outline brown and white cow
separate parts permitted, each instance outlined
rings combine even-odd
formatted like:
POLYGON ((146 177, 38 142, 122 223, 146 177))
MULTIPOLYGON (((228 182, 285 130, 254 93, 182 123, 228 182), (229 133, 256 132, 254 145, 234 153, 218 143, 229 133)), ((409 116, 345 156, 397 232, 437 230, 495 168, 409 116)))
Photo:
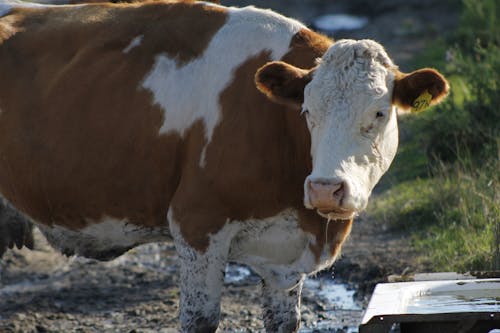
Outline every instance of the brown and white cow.
POLYGON ((138 244, 174 239, 181 266, 180 320, 183 332, 214 332, 218 326, 224 269, 228 260, 249 265, 263 278, 264 321, 268 332, 296 332, 300 321, 300 292, 305 276, 331 265, 350 231, 353 217, 365 208, 370 193, 395 156, 398 140, 396 107, 409 108, 422 93, 430 93, 434 105, 447 94, 448 84, 436 70, 424 69, 408 74, 401 74, 381 46, 372 40, 347 40, 335 42, 312 31, 300 23, 267 10, 248 7, 240 9, 193 1, 158 1, 128 4, 85 4, 70 6, 45 6, 5 0, 0 3, 0 194, 11 204, 37 224, 51 243, 65 253, 110 260, 138 244))

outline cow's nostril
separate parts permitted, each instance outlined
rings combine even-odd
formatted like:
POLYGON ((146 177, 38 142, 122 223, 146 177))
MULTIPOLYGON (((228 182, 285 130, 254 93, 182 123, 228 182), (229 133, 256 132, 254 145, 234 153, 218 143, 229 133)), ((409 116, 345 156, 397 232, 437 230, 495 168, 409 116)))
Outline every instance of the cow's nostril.
POLYGON ((341 201, 343 199, 344 195, 344 184, 343 182, 339 184, 337 189, 333 192, 333 196, 335 200, 341 201))
POLYGON ((322 211, 329 211, 340 210, 342 209, 343 201, 348 193, 348 187, 346 182, 336 179, 315 179, 317 180, 312 180, 307 183, 308 198, 310 207, 319 209, 322 211))

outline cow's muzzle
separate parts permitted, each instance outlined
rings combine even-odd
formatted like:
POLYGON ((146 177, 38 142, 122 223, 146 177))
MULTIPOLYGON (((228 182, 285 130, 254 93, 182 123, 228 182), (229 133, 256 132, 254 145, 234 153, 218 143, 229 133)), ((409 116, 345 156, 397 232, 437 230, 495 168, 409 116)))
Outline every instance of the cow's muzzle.
POLYGON ((349 219, 353 218, 355 211, 344 205, 345 199, 349 194, 349 185, 344 181, 336 179, 328 179, 322 178, 318 179, 308 178, 306 181, 305 191, 306 191, 305 207, 312 209, 316 209, 319 214, 325 217, 333 219, 349 219))

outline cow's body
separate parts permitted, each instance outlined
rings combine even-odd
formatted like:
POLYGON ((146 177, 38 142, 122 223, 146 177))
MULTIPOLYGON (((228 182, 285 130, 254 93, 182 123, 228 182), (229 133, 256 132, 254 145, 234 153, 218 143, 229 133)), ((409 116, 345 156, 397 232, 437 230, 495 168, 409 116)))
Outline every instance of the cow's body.
POLYGON ((211 331, 217 326, 224 267, 228 260, 250 265, 264 280, 264 315, 269 332, 294 331, 298 326, 301 282, 306 275, 332 264, 350 230, 352 218, 328 222, 314 211, 304 207, 304 180, 311 172, 311 136, 303 116, 286 106, 274 103, 255 88, 254 77, 259 68, 270 61, 279 60, 300 68, 312 68, 333 42, 309 30, 301 24, 268 11, 253 8, 231 9, 206 3, 168 1, 126 5, 98 4, 70 6, 33 6, 0 3, 0 115, 0 194, 37 224, 53 245, 66 253, 105 259, 110 259, 139 244, 173 238, 181 261, 181 322, 184 331, 211 331))

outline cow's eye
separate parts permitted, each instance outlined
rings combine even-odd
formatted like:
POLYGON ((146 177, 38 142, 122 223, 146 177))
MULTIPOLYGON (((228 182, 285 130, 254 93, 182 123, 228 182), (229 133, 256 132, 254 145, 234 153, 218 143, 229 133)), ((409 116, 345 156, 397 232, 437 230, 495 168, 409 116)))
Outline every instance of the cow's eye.
POLYGON ((385 113, 381 111, 378 111, 376 114, 376 118, 379 119, 381 119, 385 117, 385 113))

